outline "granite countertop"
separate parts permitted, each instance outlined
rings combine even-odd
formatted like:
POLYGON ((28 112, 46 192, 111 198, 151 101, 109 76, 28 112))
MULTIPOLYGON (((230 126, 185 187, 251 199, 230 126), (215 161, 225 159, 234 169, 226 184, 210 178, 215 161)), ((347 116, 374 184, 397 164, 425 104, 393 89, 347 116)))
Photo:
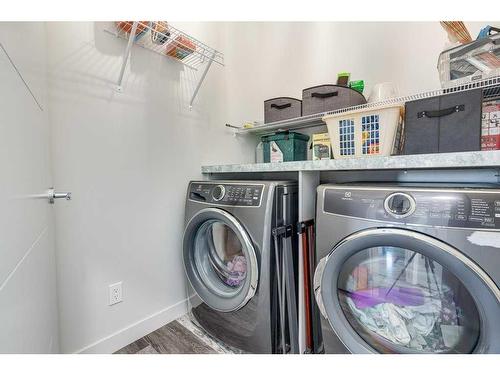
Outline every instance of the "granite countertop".
POLYGON ((337 159, 314 161, 302 161, 279 163, 264 163, 217 165, 202 166, 202 173, 206 174, 217 173, 273 172, 308 171, 362 170, 417 169, 471 168, 500 167, 500 151, 475 151, 473 152, 467 152, 413 155, 385 156, 376 156, 359 158, 337 159))

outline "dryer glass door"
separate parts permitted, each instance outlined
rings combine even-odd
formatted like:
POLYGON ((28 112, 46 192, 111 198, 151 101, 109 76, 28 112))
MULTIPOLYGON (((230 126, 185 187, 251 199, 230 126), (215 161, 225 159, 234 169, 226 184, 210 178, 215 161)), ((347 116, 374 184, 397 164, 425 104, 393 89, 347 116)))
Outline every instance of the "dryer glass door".
POLYGON ((355 352, 372 351, 386 353, 467 353, 489 350, 498 339, 490 329, 498 333, 498 327, 494 327, 494 318, 499 312, 498 288, 480 269, 456 250, 437 240, 417 233, 399 229, 375 229, 356 234, 345 240, 330 253, 323 272, 321 284, 324 307, 330 322, 342 341, 355 352))
POLYGON ((256 254, 249 236, 238 220, 225 211, 213 208, 202 210, 188 223, 184 237, 184 264, 189 281, 200 298, 210 307, 219 311, 234 311, 245 305, 254 294, 257 286, 258 272, 256 254))
POLYGON ((443 266, 429 257, 411 250, 395 247, 381 246, 361 250, 347 259, 339 275, 337 293, 344 314, 352 327, 374 348, 382 352, 400 352, 406 349, 430 353, 439 352, 468 353, 472 352, 479 338, 479 315, 473 299, 463 283, 443 266))

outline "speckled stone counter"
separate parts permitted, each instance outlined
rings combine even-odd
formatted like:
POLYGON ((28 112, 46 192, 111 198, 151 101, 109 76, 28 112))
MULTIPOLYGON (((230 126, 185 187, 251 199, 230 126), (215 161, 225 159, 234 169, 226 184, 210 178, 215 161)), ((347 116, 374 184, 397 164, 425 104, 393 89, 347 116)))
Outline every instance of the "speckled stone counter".
POLYGON ((338 171, 381 170, 437 169, 466 168, 493 168, 500 167, 500 151, 478 151, 476 152, 469 152, 434 154, 412 155, 405 155, 384 157, 380 156, 360 158, 322 160, 320 161, 303 161, 279 163, 241 164, 218 165, 202 166, 202 173, 207 174, 221 173, 270 172, 320 171, 338 171))

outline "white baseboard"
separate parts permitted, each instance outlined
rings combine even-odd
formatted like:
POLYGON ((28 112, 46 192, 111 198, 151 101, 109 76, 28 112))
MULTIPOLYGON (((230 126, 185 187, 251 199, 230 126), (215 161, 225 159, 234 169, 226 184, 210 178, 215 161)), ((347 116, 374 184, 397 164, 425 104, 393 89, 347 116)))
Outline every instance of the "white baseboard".
POLYGON ((75 352, 75 354, 110 354, 116 351, 172 321, 187 313, 187 298, 177 303, 153 314, 116 332, 93 343, 75 352))

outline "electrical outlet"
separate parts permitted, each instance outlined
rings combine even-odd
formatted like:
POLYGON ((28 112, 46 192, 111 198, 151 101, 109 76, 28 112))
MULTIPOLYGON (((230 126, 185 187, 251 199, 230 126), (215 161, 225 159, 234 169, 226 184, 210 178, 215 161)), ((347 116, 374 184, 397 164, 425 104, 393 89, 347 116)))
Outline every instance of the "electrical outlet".
POLYGON ((110 306, 116 304, 120 302, 122 302, 122 282, 119 282, 109 285, 109 304, 110 306))

